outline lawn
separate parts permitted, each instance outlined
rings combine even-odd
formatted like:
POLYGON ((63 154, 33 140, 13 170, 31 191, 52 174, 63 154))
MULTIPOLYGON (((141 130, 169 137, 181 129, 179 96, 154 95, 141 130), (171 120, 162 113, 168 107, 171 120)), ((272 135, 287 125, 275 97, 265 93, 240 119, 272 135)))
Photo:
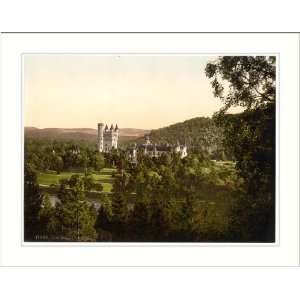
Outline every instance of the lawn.
MULTIPOLYGON (((69 171, 67 172, 62 172, 59 174, 47 172, 48 173, 44 172, 39 173, 38 177, 38 181, 40 185, 47 186, 54 185, 58 185, 60 180, 63 179, 70 178, 72 175, 77 174, 83 176, 84 174, 83 172, 77 171, 69 171)), ((116 169, 108 168, 104 168, 98 173, 93 173, 92 176, 97 183, 101 183, 103 187, 103 191, 106 192, 111 192, 113 182, 113 178, 112 175, 115 170, 116 169)))

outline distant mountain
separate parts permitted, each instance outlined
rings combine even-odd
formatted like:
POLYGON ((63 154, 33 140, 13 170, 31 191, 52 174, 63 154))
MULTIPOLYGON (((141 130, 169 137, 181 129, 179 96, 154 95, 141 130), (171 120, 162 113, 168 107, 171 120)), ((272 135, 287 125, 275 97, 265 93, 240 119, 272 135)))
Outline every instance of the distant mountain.
MULTIPOLYGON (((199 117, 173 124, 169 126, 154 130, 149 130, 130 128, 123 128, 119 129, 119 144, 126 146, 135 143, 141 144, 145 142, 145 135, 149 135, 151 142, 159 144, 160 143, 164 144, 168 143, 174 145, 178 142, 182 145, 186 144, 188 148, 188 152, 197 152, 213 154, 220 156, 223 151, 222 140, 223 136, 222 129, 217 127, 211 118, 203 117, 199 117)), ((96 143, 97 139, 97 130, 90 128, 47 128, 41 129, 33 127, 25 127, 25 137, 40 139, 73 140, 77 140, 86 141, 92 143, 96 143)))
MULTIPOLYGON (((97 130, 92 128, 45 128, 41 129, 34 127, 25 127, 24 134, 25 132, 25 137, 31 138, 42 139, 70 140, 82 140, 96 143, 97 135, 97 130)), ((119 140, 120 144, 129 142, 130 140, 134 140, 149 133, 151 131, 149 130, 130 128, 119 128, 119 140)))

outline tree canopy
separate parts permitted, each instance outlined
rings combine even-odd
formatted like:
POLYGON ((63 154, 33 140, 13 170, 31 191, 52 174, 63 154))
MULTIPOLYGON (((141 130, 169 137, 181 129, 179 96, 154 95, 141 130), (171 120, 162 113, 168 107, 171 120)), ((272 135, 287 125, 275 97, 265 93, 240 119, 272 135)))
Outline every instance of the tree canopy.
POLYGON ((224 56, 219 58, 214 62, 207 64, 205 71, 207 77, 212 79, 211 83, 215 97, 221 99, 224 104, 222 111, 226 111, 233 106, 240 106, 244 107, 248 110, 262 107, 271 104, 275 104, 276 88, 276 56, 224 56))
POLYGON ((220 111, 214 115, 214 119, 218 125, 223 127, 224 131, 223 142, 224 146, 232 152, 237 162, 236 167, 244 182, 242 189, 238 195, 239 200, 236 205, 232 226, 248 228, 248 239, 275 241, 275 148, 276 128, 275 124, 276 110, 276 56, 224 56, 206 65, 206 76, 212 79, 211 83, 215 97, 219 98, 224 104, 220 111), (235 106, 244 107, 244 112, 237 114, 227 114, 228 109, 235 106))

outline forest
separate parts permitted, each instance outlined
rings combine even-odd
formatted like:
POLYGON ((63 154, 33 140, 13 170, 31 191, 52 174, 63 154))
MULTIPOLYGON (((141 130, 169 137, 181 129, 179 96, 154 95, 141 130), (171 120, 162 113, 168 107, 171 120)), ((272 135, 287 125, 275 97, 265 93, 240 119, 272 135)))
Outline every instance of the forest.
MULTIPOLYGON (((233 159, 233 155, 223 147, 222 141, 223 137, 223 132, 222 127, 217 126, 212 118, 206 117, 199 117, 191 119, 162 128, 150 131, 149 136, 150 140, 154 143, 161 144, 167 143, 175 145, 178 141, 182 145, 186 145, 188 148, 190 153, 202 155, 204 157, 214 159, 231 160, 233 159)), ((137 143, 144 143, 144 138, 140 138, 134 141, 137 143)))
POLYGON ((154 159, 140 153, 137 166, 132 166, 126 157, 126 146, 108 153, 98 153, 94 144, 85 141, 41 139, 25 138, 24 158, 24 241, 61 242, 275 242, 275 118, 276 64, 275 57, 245 56, 224 56, 206 66, 206 75, 211 81, 212 91, 217 101, 221 101, 224 107, 211 118, 198 118, 150 132, 150 137, 153 142, 166 143, 174 143, 178 140, 182 143, 186 143, 191 150, 186 158, 182 159, 175 153, 166 154, 154 159), (243 107, 244 111, 238 114, 229 114, 228 109, 237 105, 243 107), (54 194, 57 200, 52 201, 54 194))

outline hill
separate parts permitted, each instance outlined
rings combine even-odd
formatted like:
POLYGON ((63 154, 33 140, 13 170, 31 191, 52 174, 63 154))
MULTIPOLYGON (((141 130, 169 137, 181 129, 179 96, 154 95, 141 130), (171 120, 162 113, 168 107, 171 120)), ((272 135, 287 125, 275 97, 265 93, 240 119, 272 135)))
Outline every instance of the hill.
MULTIPOLYGON (((198 117, 181 122, 173 124, 169 126, 154 130, 149 130, 130 128, 121 128, 119 132, 119 144, 125 146, 134 143, 143 144, 145 141, 144 135, 149 135, 151 143, 174 144, 178 143, 187 145, 189 153, 208 153, 213 158, 221 158, 223 154, 222 137, 222 132, 221 128, 217 127, 212 119, 207 117, 198 117)), ((96 143, 97 137, 97 130, 92 128, 47 128, 41 129, 34 127, 25 127, 25 137, 34 138, 34 139, 69 140, 85 141, 91 143, 96 143)))
MULTIPOLYGON (((97 137, 97 130, 92 128, 47 128, 41 129, 34 127, 25 127, 24 131, 25 137, 37 139, 49 139, 54 140, 52 139, 61 140, 81 140, 96 143, 97 137)), ((130 128, 121 128, 119 131, 119 142, 120 144, 124 143, 128 143, 129 141, 134 140, 150 132, 149 130, 130 128)))
MULTIPOLYGON (((191 152, 201 152, 205 151, 209 153, 218 152, 223 151, 222 142, 222 129, 217 127, 211 118, 203 117, 199 117, 191 119, 155 130, 151 130, 149 134, 150 139, 152 143, 165 143, 176 144, 178 140, 179 144, 186 144, 190 151, 191 152)), ((144 142, 144 137, 140 137, 134 141, 139 144, 144 142)))

